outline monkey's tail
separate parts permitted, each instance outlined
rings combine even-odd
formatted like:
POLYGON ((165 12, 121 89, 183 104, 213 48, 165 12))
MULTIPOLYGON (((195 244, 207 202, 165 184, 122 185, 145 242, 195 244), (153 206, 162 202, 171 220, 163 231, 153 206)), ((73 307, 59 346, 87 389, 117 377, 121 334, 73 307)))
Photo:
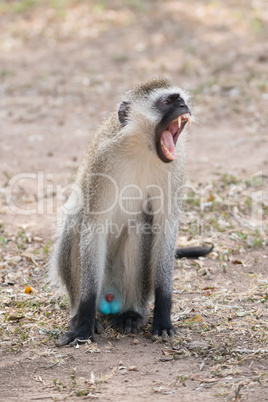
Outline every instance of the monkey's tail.
POLYGON ((205 246, 195 247, 181 248, 177 248, 176 250, 175 257, 176 259, 187 258, 196 258, 207 255, 208 254, 212 251, 213 247, 213 245, 211 246, 205 246))

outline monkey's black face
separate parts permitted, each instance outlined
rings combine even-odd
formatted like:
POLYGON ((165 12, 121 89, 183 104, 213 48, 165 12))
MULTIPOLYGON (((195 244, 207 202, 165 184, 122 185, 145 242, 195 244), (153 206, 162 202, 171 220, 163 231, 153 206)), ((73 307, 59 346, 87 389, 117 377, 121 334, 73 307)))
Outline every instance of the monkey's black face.
POLYGON ((191 113, 188 107, 180 96, 179 94, 173 94, 166 97, 162 97, 158 99, 155 106, 157 109, 163 116, 160 122, 156 125, 155 136, 156 148, 158 156, 163 162, 168 163, 172 161, 177 158, 176 149, 176 144, 179 137, 184 128, 187 123, 191 124, 191 113))

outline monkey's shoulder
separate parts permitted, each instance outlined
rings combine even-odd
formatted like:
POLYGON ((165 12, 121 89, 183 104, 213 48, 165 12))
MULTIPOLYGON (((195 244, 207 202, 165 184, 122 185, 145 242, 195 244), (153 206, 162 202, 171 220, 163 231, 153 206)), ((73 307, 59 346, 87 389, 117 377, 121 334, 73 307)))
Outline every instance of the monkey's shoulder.
POLYGON ((98 139, 102 138, 103 140, 111 138, 113 138, 117 135, 120 130, 121 126, 119 121, 118 118, 117 112, 113 112, 108 115, 108 116, 103 122, 101 126, 94 137, 97 137, 98 139))

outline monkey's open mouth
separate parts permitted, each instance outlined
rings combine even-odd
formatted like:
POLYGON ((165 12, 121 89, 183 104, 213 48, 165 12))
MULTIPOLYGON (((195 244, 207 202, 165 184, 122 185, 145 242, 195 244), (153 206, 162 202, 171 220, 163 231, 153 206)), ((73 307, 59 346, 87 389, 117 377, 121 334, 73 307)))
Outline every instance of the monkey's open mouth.
POLYGON ((176 149, 176 144, 180 134, 182 131, 187 122, 191 125, 191 117, 190 113, 184 113, 173 120, 168 126, 161 136, 161 144, 162 150, 167 159, 171 161, 177 158, 176 149))

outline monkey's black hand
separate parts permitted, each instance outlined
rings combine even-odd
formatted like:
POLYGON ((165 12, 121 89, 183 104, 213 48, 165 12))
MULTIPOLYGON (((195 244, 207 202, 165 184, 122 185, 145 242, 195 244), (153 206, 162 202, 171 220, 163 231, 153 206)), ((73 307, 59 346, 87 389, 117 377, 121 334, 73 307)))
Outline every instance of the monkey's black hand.
POLYGON ((90 325, 90 322, 79 323, 79 316, 75 315, 70 322, 69 327, 70 331, 66 332, 59 337, 56 343, 57 346, 63 346, 69 344, 75 344, 83 340, 87 340, 89 337, 93 341, 95 341, 95 333, 100 334, 103 330, 103 328, 99 322, 95 319, 94 322, 94 326, 90 325))
POLYGON ((116 316, 109 324, 111 326, 119 326, 120 330, 121 333, 126 334, 134 333, 135 334, 137 333, 140 326, 142 324, 143 318, 139 313, 132 311, 127 311, 123 313, 116 316))
POLYGON ((155 292, 155 305, 153 321, 152 328, 152 340, 156 340, 155 336, 162 336, 163 341, 167 340, 168 336, 173 337, 176 331, 176 329, 172 324, 170 316, 171 306, 171 300, 172 296, 171 292, 167 293, 163 287, 163 282, 162 285, 157 288, 155 292))
POLYGON ((68 332, 66 332, 59 337, 56 343, 57 346, 62 346, 67 345, 71 343, 77 343, 78 340, 86 340, 89 338, 93 341, 95 341, 95 337, 94 332, 88 325, 82 325, 84 326, 80 326, 80 327, 68 332))
POLYGON ((90 295, 86 301, 80 302, 77 312, 70 322, 69 327, 70 331, 66 332, 62 335, 61 335, 56 343, 57 346, 61 346, 69 344, 74 342, 77 343, 77 340, 86 340, 89 338, 93 341, 95 341, 95 337, 94 332, 100 333, 102 328, 95 318, 95 310, 96 298, 94 295, 90 295))
POLYGON ((171 323, 166 323, 166 325, 160 322, 158 322, 154 319, 152 327, 152 340, 154 341, 156 340, 156 336, 162 336, 162 340, 165 341, 168 339, 168 335, 170 337, 173 337, 174 336, 176 332, 176 328, 171 323))

